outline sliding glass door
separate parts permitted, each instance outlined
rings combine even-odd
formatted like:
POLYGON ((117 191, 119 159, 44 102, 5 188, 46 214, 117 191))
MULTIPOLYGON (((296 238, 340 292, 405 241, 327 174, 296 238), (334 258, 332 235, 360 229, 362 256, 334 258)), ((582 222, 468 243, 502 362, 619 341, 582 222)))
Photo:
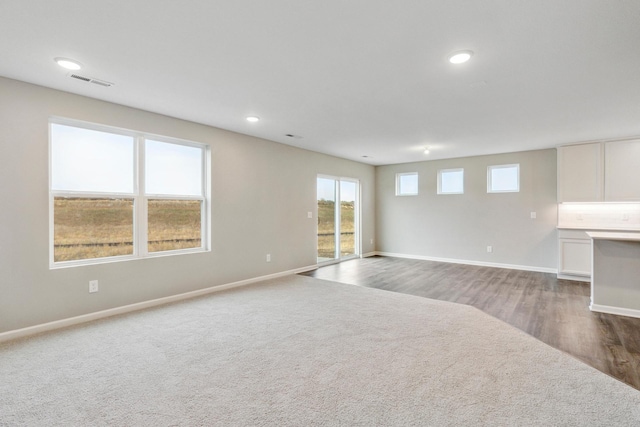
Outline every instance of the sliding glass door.
POLYGON ((318 176, 317 181, 318 227, 317 231, 318 243, 318 263, 344 259, 353 258, 359 254, 359 184, 357 180, 324 176, 318 176))

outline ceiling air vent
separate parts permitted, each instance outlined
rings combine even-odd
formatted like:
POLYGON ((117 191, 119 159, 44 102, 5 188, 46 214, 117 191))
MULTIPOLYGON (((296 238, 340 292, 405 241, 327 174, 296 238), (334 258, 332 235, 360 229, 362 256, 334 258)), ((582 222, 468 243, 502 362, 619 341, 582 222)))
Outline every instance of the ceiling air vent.
POLYGON ((75 79, 95 84, 105 87, 109 87, 114 85, 114 83, 109 82, 89 77, 79 75, 74 73, 70 73, 68 76, 75 79))
POLYGON ((70 77, 80 80, 87 81, 85 82, 89 82, 92 80, 89 78, 85 77, 74 74, 70 74, 70 77))

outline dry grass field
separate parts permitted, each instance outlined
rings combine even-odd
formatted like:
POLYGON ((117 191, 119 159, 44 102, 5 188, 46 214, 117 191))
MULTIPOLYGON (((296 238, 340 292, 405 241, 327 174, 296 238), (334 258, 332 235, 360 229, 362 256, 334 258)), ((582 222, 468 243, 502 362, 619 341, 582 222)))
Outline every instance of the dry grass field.
MULTIPOLYGON (((133 254, 133 200, 127 199, 54 198, 54 258, 55 262, 133 254)), ((148 200, 148 252, 154 252, 197 247, 201 247, 200 216, 200 201, 148 200)))
POLYGON ((148 228, 149 252, 154 252, 190 248, 196 248, 201 246, 201 201, 193 201, 154 200, 149 200, 148 205, 148 228))
MULTIPOLYGON (((318 258, 329 258, 333 259, 335 255, 335 240, 334 236, 335 230, 335 202, 331 201, 321 200, 318 203, 318 258)), ((355 253, 355 239, 354 202, 341 202, 341 237, 340 252, 341 256, 349 255, 355 253)))
MULTIPOLYGON (((134 204, 131 199, 110 199, 64 198, 59 197, 54 199, 54 262, 106 257, 122 255, 129 255, 133 253, 133 222, 134 204)), ((201 206, 200 201, 148 200, 148 252, 155 252, 188 248, 196 248, 201 246, 201 237, 200 222, 201 206)), ((335 206, 334 201, 318 201, 318 258, 334 258, 335 206)), ((341 202, 341 256, 355 254, 355 241, 354 202, 341 202)))

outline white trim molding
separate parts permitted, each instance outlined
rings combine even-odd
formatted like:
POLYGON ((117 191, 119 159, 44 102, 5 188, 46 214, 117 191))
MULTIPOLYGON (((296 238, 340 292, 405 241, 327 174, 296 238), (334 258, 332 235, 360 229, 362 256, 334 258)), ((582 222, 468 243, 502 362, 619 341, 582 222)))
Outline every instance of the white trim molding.
POLYGON ((591 277, 573 275, 565 274, 557 274, 557 279, 566 280, 578 281, 590 283, 591 281, 591 277))
POLYGON ((548 273, 552 273, 557 274, 557 269, 553 268, 518 265, 498 263, 491 263, 478 261, 454 259, 427 256, 402 254, 378 251, 375 255, 383 256, 430 261, 449 263, 470 265, 490 267, 507 269, 528 271, 548 273))
POLYGON ((591 303, 589 307, 591 311, 623 316, 638 318, 640 318, 640 310, 618 307, 596 304, 591 303))
POLYGON ((141 310, 162 305, 193 298, 216 292, 248 285, 262 281, 277 278, 309 271, 316 269, 318 265, 312 265, 295 269, 239 281, 206 288, 175 295, 132 304, 73 317, 50 322, 10 331, 0 333, 0 343, 37 334, 88 322, 113 316, 141 310))

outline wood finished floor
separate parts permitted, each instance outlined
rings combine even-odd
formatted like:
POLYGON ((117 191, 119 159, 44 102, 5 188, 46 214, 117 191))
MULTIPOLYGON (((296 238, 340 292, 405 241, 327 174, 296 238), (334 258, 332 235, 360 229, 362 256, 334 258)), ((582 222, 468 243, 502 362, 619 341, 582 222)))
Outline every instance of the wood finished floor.
POLYGON ((640 390, 640 319, 592 312, 588 309, 590 290, 588 283, 557 279, 554 274, 385 257, 370 257, 322 267, 303 274, 312 277, 470 305, 510 324, 540 340, 575 357, 593 367, 618 379, 640 390))

